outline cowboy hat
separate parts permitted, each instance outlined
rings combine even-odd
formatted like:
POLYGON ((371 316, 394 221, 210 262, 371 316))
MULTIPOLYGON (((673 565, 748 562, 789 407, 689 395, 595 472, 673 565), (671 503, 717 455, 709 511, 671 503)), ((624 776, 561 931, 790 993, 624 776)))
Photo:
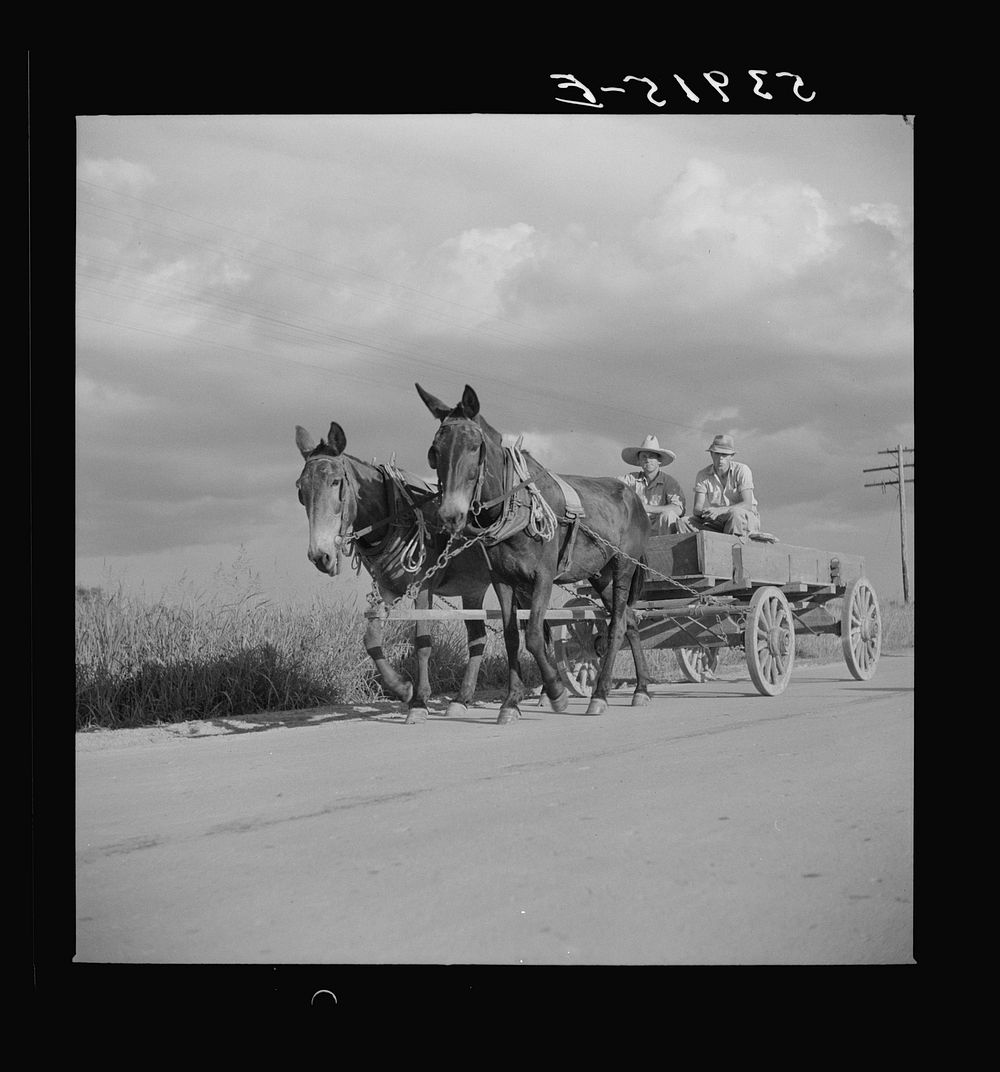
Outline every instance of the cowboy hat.
POLYGON ((674 452, 660 448, 657 437, 653 435, 647 435, 640 447, 626 447, 621 454, 623 460, 629 465, 639 465, 638 455, 641 451, 659 455, 661 465, 668 465, 674 461, 676 456, 674 452))
POLYGON ((733 436, 720 434, 715 436, 713 442, 707 450, 709 452, 724 454, 735 454, 736 450, 734 444, 733 436))

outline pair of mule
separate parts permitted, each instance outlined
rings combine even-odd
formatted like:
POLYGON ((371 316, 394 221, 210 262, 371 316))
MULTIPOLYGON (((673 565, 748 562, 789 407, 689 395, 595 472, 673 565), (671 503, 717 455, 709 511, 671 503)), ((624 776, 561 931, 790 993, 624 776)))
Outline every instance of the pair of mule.
MULTIPOLYGON (((323 572, 335 576, 345 553, 357 553, 386 602, 392 602, 420 583, 416 607, 431 608, 434 595, 461 597, 464 609, 479 609, 491 583, 500 604, 508 666, 508 689, 496 721, 504 725, 520 716, 518 704, 528 693, 519 672, 520 634, 516 610, 531 610, 524 632, 525 645, 539 667, 543 688, 555 712, 566 710, 570 697, 549 656, 544 620, 554 582, 589 581, 610 614, 608 643, 586 713, 596 715, 606 711, 616 655, 627 638, 637 670, 632 705, 649 703, 649 677, 636 624, 628 610, 643 586, 641 565, 651 526, 642 504, 631 488, 614 478, 553 475, 528 454, 520 456, 527 471, 522 481, 558 522, 548 539, 530 528, 503 524, 518 489, 510 484, 510 455, 499 432, 482 417, 477 393, 467 385, 457 406, 445 404, 416 384, 418 394, 440 423, 427 457, 438 478, 438 490, 421 488, 419 479, 368 464, 345 453, 346 437, 340 425, 333 421, 326 439, 317 443, 299 426, 295 440, 306 462, 296 486, 309 520, 309 559, 323 572), (427 580, 441 554, 474 533, 477 543, 453 556, 427 580), (413 562, 398 552, 401 544, 412 548, 414 537, 423 543, 422 566, 412 573, 413 562), (567 510, 566 487, 578 500, 567 510)), ((416 624, 417 684, 401 680, 382 650, 383 619, 370 618, 364 641, 388 692, 408 704, 407 723, 426 719, 429 694, 430 629, 422 620, 416 624)), ((447 710, 450 716, 463 711, 473 699, 485 644, 485 623, 467 620, 469 659, 461 688, 447 710)))

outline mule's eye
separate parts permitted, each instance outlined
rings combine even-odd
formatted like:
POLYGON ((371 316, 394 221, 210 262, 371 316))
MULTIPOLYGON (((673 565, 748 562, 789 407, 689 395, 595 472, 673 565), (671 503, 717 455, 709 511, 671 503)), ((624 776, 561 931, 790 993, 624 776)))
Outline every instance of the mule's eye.
POLYGON ((436 448, 432 446, 428 452, 428 462, 431 468, 436 470, 438 460, 436 448))

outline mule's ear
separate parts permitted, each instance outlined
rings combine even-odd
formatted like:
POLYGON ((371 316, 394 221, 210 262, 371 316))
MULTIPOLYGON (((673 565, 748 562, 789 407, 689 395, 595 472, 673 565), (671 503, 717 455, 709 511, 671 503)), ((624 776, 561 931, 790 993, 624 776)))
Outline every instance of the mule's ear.
POLYGON ((461 400, 460 407, 466 417, 473 420, 479 413, 480 407, 478 398, 475 391, 468 385, 466 385, 461 400))
POLYGON ((327 444, 331 451, 335 456, 341 454, 344 450, 346 446, 346 435, 340 425, 335 421, 331 423, 327 439, 327 444))
POLYGON ((296 445, 304 457, 307 458, 315 448, 316 444, 307 430, 297 424, 296 429, 296 445))
POLYGON ((429 410, 437 419, 442 420, 452 411, 452 407, 445 404, 425 390, 417 382, 415 386, 419 395, 429 410))

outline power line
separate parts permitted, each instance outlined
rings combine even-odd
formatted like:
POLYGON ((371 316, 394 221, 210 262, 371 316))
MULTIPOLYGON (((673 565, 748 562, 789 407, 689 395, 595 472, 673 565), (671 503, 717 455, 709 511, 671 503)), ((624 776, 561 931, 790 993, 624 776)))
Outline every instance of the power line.
MULTIPOLYGON (((194 222, 224 230, 261 244, 311 260, 330 268, 359 275, 396 288, 477 314, 502 323, 509 324, 523 331, 523 326, 514 320, 407 285, 342 263, 331 263, 321 258, 226 225, 217 223, 170 207, 153 202, 83 179, 78 179, 79 183, 120 197, 124 197, 143 205, 189 219, 194 222)), ((113 208, 90 203, 90 209, 97 208, 140 223, 165 237, 169 237, 151 227, 148 221, 113 208)), ((579 346, 578 340, 572 339, 536 327, 529 330, 549 336, 557 341, 579 346)), ((190 233, 179 231, 187 240, 192 241, 190 233)), ((314 275, 309 269, 300 269, 314 275)), ((270 262, 279 265, 281 262, 270 262)))
MULTIPOLYGON (((243 314, 258 320, 313 335, 318 339, 326 339, 332 342, 349 345, 394 356, 401 361, 428 365, 459 376, 465 375, 465 370, 456 368, 438 360, 432 360, 422 355, 411 353, 365 341, 363 339, 344 336, 328 329, 324 331, 304 328, 298 325, 259 313, 243 306, 243 314)), ((498 377, 483 374, 480 378, 497 384, 508 390, 536 399, 540 396, 550 398, 558 404, 563 404, 568 401, 578 402, 592 409, 599 408, 602 413, 609 411, 617 412, 631 418, 663 424, 696 432, 702 432, 701 426, 693 426, 659 416, 654 417, 630 408, 612 405, 605 401, 598 406, 589 400, 568 395, 564 391, 556 392, 533 387, 529 390, 518 384, 498 377)), ((325 264, 322 260, 304 252, 263 239, 222 224, 217 224, 207 220, 139 198, 81 179, 80 183, 121 196, 148 206, 188 218, 196 222, 226 230, 257 242, 325 264)), ((418 308, 402 303, 395 302, 395 299, 360 293, 360 296, 376 300, 394 302, 409 310, 449 322, 464 330, 492 336, 508 342, 515 342, 544 354, 552 353, 530 343, 484 329, 480 326, 472 327, 458 323, 445 315, 426 308, 418 308)), ((233 250, 200 242, 187 232, 167 225, 168 229, 177 231, 179 238, 166 234, 142 219, 106 206, 87 206, 97 208, 140 223, 151 232, 172 241, 179 241, 218 253, 232 254, 233 250)), ((482 316, 505 323, 514 324, 521 330, 521 325, 502 317, 424 292, 345 265, 333 265, 332 268, 356 273, 400 289, 407 290, 431 299, 475 312, 482 316)), ((322 280, 331 281, 331 276, 305 268, 295 268, 256 254, 236 251, 242 259, 251 259, 276 268, 280 271, 292 274, 303 273, 322 280)), ((222 304, 215 301, 208 303, 204 299, 193 296, 187 296, 179 295, 187 300, 208 304, 222 304)), ((120 269, 119 265, 96 256, 89 259, 103 262, 120 269)), ((241 311, 239 304, 227 303, 231 311, 237 312, 241 311)), ((560 341, 567 341, 554 333, 542 332, 560 341)), ((90 318, 99 322, 112 323, 97 317, 90 318)), ((152 291, 148 284, 134 284, 152 291)), ((156 334, 167 336, 168 332, 152 332, 156 334)), ((114 298, 114 295, 103 292, 105 296, 114 298)), ((532 328, 531 331, 537 332, 543 329, 532 328)), ((101 219, 99 213, 92 213, 101 219)), ((85 269, 81 274, 88 275, 85 269)), ((92 288, 96 293, 103 293, 92 288)), ((257 356, 264 358, 264 353, 257 356)))

